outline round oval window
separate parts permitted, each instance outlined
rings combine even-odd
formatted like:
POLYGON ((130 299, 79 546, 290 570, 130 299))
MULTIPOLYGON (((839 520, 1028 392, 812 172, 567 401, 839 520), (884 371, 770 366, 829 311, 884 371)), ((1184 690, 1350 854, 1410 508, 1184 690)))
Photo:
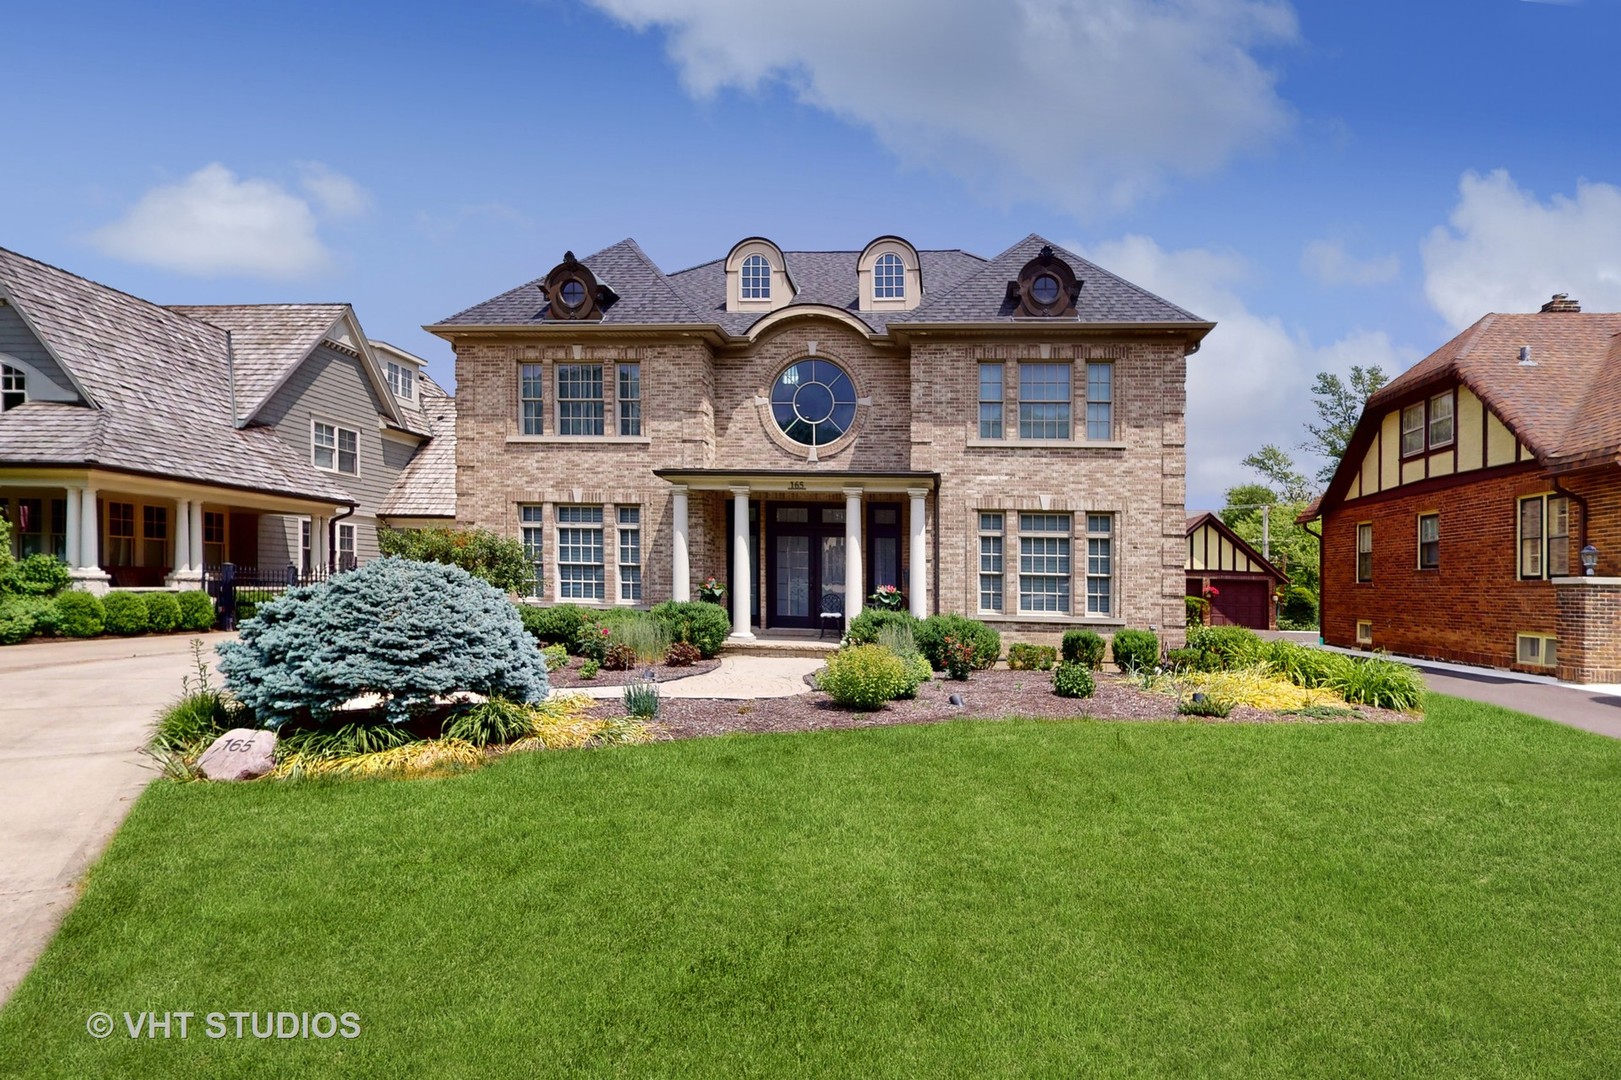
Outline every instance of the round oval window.
POLYGON ((788 438, 803 445, 822 446, 837 440, 852 427, 856 411, 856 391, 847 373, 835 363, 824 360, 802 360, 783 371, 772 387, 771 398, 773 416, 778 426, 788 438))
POLYGON ((571 308, 579 307, 585 300, 586 291, 582 282, 577 279, 569 279, 561 285, 561 298, 564 304, 571 308))
POLYGON ((1059 297, 1060 285, 1056 277, 1050 274, 1041 274, 1031 284, 1031 294, 1035 301, 1043 305, 1050 305, 1059 297))

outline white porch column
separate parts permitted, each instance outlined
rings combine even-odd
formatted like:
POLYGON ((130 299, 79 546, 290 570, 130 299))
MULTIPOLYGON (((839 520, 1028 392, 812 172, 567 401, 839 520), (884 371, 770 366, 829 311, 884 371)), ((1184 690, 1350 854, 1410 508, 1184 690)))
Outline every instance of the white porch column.
POLYGON ((82 501, 80 517, 80 568, 84 570, 99 570, 99 529, 97 503, 97 493, 93 487, 87 487, 78 493, 82 501))
POLYGON ((925 522, 927 489, 909 489, 910 505, 910 539, 909 604, 911 613, 920 620, 928 616, 927 590, 928 573, 925 522))
POLYGON ((312 572, 319 573, 327 564, 327 536, 326 517, 311 516, 311 550, 312 572))
POLYGON ((691 600, 689 548, 688 544, 689 522, 689 500, 688 489, 684 486, 676 486, 673 493, 672 518, 673 522, 672 567, 672 598, 680 603, 691 600))
POLYGON ((188 525, 192 563, 191 568, 193 573, 200 576, 205 564, 204 545, 204 516, 203 501, 197 500, 191 503, 191 513, 188 525))
POLYGON ((733 600, 733 626, 732 639, 753 640, 750 624, 751 614, 752 570, 748 543, 749 535, 749 487, 731 487, 734 500, 734 524, 733 531, 734 565, 732 578, 733 600))
POLYGON ((188 575, 192 571, 191 522, 192 501, 187 499, 177 499, 174 532, 174 553, 172 576, 188 575))
POLYGON ((846 561, 845 580, 845 628, 862 612, 864 592, 863 569, 862 489, 858 487, 844 489, 846 514, 845 557, 846 561))
POLYGON ((65 558, 70 568, 80 567, 81 533, 80 515, 82 510, 80 490, 75 488, 66 488, 66 512, 65 535, 66 547, 65 558))

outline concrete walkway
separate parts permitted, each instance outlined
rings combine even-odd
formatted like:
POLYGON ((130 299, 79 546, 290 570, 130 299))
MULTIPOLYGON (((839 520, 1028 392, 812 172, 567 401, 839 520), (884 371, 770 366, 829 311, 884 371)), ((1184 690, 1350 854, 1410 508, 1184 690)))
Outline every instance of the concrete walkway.
POLYGON ((36 960, 77 895, 79 881, 121 823, 137 795, 156 774, 150 761, 140 753, 155 712, 180 694, 182 677, 194 671, 189 640, 201 635, 213 660, 213 644, 235 635, 217 634, 38 642, 0 648, 0 1003, 4 1002, 36 960))
MULTIPOLYGON (((790 657, 722 656, 720 667, 711 672, 660 684, 660 695, 665 698, 700 698, 744 700, 793 696, 811 692, 803 677, 824 665, 824 659, 790 657)), ((589 686, 575 689, 594 698, 617 699, 623 694, 623 687, 589 686)))

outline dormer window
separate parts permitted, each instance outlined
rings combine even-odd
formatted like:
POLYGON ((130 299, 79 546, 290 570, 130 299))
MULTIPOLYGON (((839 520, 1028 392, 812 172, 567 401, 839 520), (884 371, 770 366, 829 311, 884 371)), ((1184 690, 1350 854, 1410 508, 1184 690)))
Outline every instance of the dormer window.
POLYGON ((591 270, 576 259, 572 251, 567 251, 562 262, 554 267, 541 286, 548 300, 547 319, 559 321, 600 319, 606 310, 618 297, 607 284, 599 284, 591 270))
POLYGON ((1050 274, 1039 274, 1031 284, 1031 295, 1040 305, 1050 305, 1059 298, 1060 286, 1057 278, 1050 274))
POLYGON ((871 241, 856 259, 858 308, 863 311, 904 311, 917 307, 923 291, 920 260, 916 250, 905 238, 887 234, 871 241))
POLYGON ((0 411, 7 411, 26 402, 27 396, 26 374, 20 369, 7 364, 0 364, 0 411))
POLYGON ((893 253, 884 253, 874 265, 873 290, 875 299, 904 299, 906 294, 904 265, 899 256, 893 253))
POLYGON ((741 279, 741 298, 748 300, 769 300, 771 296, 771 266, 763 255, 755 254, 745 259, 742 266, 741 279))
POLYGON ((416 396, 415 383, 415 369, 409 365, 389 360, 384 363, 386 378, 391 391, 397 399, 407 402, 413 402, 416 396))
POLYGON ((1043 246, 1038 255, 1023 267, 1018 277, 1008 283, 1006 296, 1013 310, 1004 312, 1023 317, 1073 317, 1076 313, 1076 304, 1083 284, 1066 261, 1057 255, 1052 246, 1043 246))

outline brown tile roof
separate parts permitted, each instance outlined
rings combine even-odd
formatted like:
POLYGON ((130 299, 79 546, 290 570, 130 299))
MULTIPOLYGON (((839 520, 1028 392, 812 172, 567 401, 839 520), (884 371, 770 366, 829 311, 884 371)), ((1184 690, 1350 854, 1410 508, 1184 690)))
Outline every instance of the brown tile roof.
POLYGON ((391 492, 378 511, 380 516, 411 517, 455 517, 455 399, 424 373, 418 385, 418 407, 430 430, 432 440, 421 445, 397 479, 391 492))

